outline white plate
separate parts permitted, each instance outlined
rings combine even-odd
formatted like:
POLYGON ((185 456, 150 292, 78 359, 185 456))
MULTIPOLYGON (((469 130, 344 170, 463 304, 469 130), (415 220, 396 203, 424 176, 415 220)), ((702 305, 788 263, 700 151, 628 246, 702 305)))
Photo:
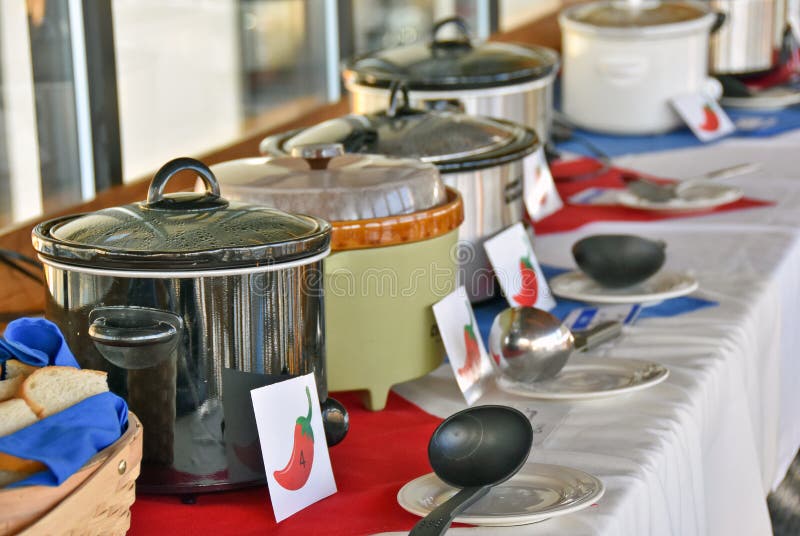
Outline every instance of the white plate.
POLYGON ((535 382, 517 382, 499 375, 497 379, 498 387, 507 392, 531 398, 550 400, 573 400, 602 398, 626 394, 649 388, 662 382, 669 376, 669 369, 659 364, 648 361, 632 359, 572 356, 558 375, 550 380, 535 382))
POLYGON ((755 96, 745 97, 724 97, 720 100, 722 105, 735 108, 750 109, 779 109, 791 106, 800 103, 800 90, 793 87, 783 86, 776 86, 776 87, 760 91, 755 96))
POLYGON ((708 210, 737 201, 742 198, 744 194, 740 189, 708 180, 698 181, 692 181, 692 184, 680 189, 680 196, 664 202, 656 202, 641 197, 629 190, 621 190, 617 195, 617 202, 626 207, 649 211, 668 212, 691 212, 708 210))
POLYGON ((557 296, 564 298, 592 303, 605 304, 619 304, 654 303, 689 294, 698 288, 698 281, 689 274, 664 271, 659 272, 643 282, 633 286, 621 288, 608 288, 601 285, 580 271, 572 271, 556 276, 549 280, 550 289, 557 296))
MULTIPOLYGON (((568 514, 588 507, 600 498, 605 491, 602 482, 597 478, 580 470, 556 465, 532 463, 526 463, 520 471, 509 480, 492 488, 486 495, 455 518, 455 522, 486 526, 515 526, 539 522, 549 518, 568 514)), ((406 483, 398 492, 397 499, 400 506, 410 513, 423 517, 455 494, 459 490, 444 483, 432 472, 406 483)))

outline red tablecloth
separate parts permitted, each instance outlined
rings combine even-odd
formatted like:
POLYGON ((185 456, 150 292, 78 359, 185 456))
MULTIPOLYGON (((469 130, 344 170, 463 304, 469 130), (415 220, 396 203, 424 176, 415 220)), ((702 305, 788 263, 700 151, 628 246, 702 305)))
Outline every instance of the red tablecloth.
POLYGON ((554 163, 551 167, 557 189, 565 204, 562 209, 534 224, 536 234, 544 234, 574 230, 590 222, 607 221, 634 221, 639 222, 671 219, 772 205, 772 202, 747 198, 743 198, 738 201, 701 212, 661 212, 641 210, 620 206, 608 206, 574 205, 567 202, 570 197, 588 188, 610 188, 621 189, 625 187, 622 175, 625 170, 617 168, 611 168, 594 176, 592 171, 601 168, 601 164, 595 160, 586 158, 576 160, 554 163))
POLYGON ((199 495, 196 504, 182 504, 176 496, 138 495, 132 509, 131 535, 169 534, 174 535, 243 535, 252 534, 353 535, 395 530, 402 531, 410 530, 419 518, 404 511, 396 501, 397 492, 406 482, 431 471, 427 458, 427 444, 432 433, 441 420, 392 393, 384 411, 376 412, 367 411, 353 393, 336 393, 335 398, 347 407, 350 415, 350 431, 342 443, 329 449, 338 492, 278 524, 275 522, 266 487, 199 495))

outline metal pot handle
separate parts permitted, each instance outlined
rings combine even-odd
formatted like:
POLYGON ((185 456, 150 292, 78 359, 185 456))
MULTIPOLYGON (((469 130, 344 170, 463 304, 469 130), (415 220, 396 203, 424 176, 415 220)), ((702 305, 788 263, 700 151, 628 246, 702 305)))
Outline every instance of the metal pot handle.
POLYGON ((93 341, 110 346, 129 347, 138 347, 169 342, 177 333, 177 329, 169 323, 161 322, 148 326, 134 327, 120 327, 109 324, 107 317, 97 317, 89 327, 88 334, 93 341))
POLYGON ((219 184, 213 173, 205 164, 198 160, 186 157, 180 157, 167 162, 158 170, 149 186, 147 200, 143 205, 147 208, 162 208, 192 210, 215 209, 228 205, 227 201, 221 197, 219 184), (185 170, 193 171, 199 175, 205 185, 205 192, 200 196, 193 195, 186 199, 178 199, 164 194, 165 187, 169 180, 176 174, 185 170))
POLYGON ((399 112, 410 108, 410 103, 407 85, 402 81, 393 81, 390 86, 390 90, 389 105, 386 112, 387 117, 397 117, 398 113, 399 112), (400 102, 401 96, 402 98, 402 102, 400 102))
POLYGON ((441 20, 435 23, 432 29, 431 46, 436 47, 446 46, 455 42, 453 41, 446 41, 439 39, 438 34, 443 27, 451 24, 455 25, 459 31, 460 37, 455 43, 472 48, 470 33, 467 23, 462 17, 456 16, 452 16, 441 20))
POLYGON ((183 326, 182 318, 168 311, 132 306, 111 306, 94 308, 89 315, 88 335, 101 355, 109 362, 123 369, 134 370, 153 367, 170 358, 177 346, 183 326))
POLYGON ((339 402, 332 398, 328 397, 327 399, 321 402, 321 412, 327 443, 329 447, 338 444, 346 435, 349 429, 349 415, 345 407, 339 402))

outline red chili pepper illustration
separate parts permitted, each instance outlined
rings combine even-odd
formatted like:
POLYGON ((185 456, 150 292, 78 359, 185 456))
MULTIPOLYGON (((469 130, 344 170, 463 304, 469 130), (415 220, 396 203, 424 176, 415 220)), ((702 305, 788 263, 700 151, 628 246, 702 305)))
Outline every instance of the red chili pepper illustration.
MULTIPOLYGON (((542 176, 543 172, 542 168, 539 166, 537 166, 534 171, 534 178, 533 183, 537 185, 542 176)), ((548 193, 546 190, 539 199, 538 203, 540 208, 545 206, 548 198, 548 193)))
POLYGON ((477 340, 472 323, 464 326, 464 339, 466 350, 466 356, 464 365, 458 369, 458 375, 470 378, 479 375, 480 369, 480 352, 477 340))
POLYGON ((314 442, 313 431, 311 427, 312 406, 309 388, 305 387, 308 400, 308 414, 297 418, 294 430, 294 442, 292 454, 286 466, 278 471, 274 471, 273 475, 278 484, 288 490, 297 490, 303 487, 307 481, 312 468, 314 453, 314 442))
POLYGON ((704 115, 704 121, 699 127, 702 131, 711 132, 716 131, 719 127, 719 118, 711 107, 710 105, 706 104, 703 109, 704 115))
POLYGON ((528 257, 522 257, 519 264, 522 281, 521 287, 519 293, 513 297, 514 301, 523 306, 532 306, 536 303, 538 295, 538 284, 535 271, 528 257))

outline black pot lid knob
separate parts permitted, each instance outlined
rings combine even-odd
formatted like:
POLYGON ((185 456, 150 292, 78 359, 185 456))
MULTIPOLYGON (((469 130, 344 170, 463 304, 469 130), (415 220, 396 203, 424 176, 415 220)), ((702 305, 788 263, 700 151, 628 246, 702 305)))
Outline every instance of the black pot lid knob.
POLYGON ((385 116, 393 118, 398 116, 398 112, 406 111, 411 109, 408 89, 406 83, 403 81, 393 81, 390 86, 389 101, 385 116))
POLYGON ((463 46, 468 48, 472 48, 472 44, 470 32, 467 24, 463 17, 455 16, 443 19, 435 23, 432 29, 431 46, 433 48, 457 45, 463 46), (458 29, 459 37, 457 40, 441 40, 439 36, 441 29, 449 25, 453 25, 458 29))
POLYGON ((147 201, 141 206, 148 209, 179 210, 205 210, 222 208, 228 206, 228 201, 221 197, 219 183, 211 170, 201 161, 187 157, 179 157, 168 162, 159 169, 152 180, 148 190, 147 201), (198 174, 207 189, 201 194, 165 195, 165 189, 168 182, 178 173, 187 170, 192 171, 198 174))

